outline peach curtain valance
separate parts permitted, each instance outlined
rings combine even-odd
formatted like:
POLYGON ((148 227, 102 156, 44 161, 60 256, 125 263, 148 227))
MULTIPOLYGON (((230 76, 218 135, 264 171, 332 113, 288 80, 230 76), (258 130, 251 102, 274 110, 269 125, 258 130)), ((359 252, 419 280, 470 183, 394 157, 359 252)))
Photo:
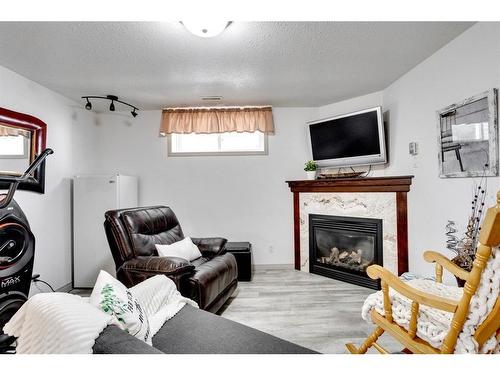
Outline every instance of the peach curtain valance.
POLYGON ((259 131, 269 134, 274 134, 274 127, 272 111, 272 107, 249 107, 241 108, 231 107, 229 108, 185 108, 165 109, 162 113, 162 121, 160 129, 160 135, 164 136, 168 134, 177 133, 183 134, 188 133, 198 133, 202 134, 213 133, 236 132, 252 132, 259 131))
POLYGON ((29 137, 30 133, 24 130, 20 129, 13 128, 5 126, 3 126, 0 122, 0 137, 15 136, 21 135, 27 137, 29 137))

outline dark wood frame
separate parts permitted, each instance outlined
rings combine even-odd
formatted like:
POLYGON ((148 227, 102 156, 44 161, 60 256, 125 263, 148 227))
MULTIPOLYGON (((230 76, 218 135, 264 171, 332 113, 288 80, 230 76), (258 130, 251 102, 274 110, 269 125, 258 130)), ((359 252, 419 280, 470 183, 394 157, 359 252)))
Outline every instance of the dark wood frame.
MULTIPOLYGON (((29 131, 31 134, 31 145, 29 158, 30 164, 46 147, 46 143, 47 125, 39 119, 30 115, 17 112, 0 107, 0 124, 29 131)), ((45 160, 35 171, 28 181, 20 183, 18 189, 31 191, 41 193, 43 194, 45 190, 45 160)), ((9 189, 9 183, 5 182, 0 182, 0 189, 9 189)))
POLYGON ((408 259, 407 194, 410 190, 413 176, 406 176, 377 177, 367 178, 356 178, 311 180, 286 181, 293 193, 294 219, 294 261, 296 270, 300 270, 300 213, 299 194, 306 192, 375 192, 394 192, 396 196, 397 234, 398 270, 398 275, 408 271, 408 259))

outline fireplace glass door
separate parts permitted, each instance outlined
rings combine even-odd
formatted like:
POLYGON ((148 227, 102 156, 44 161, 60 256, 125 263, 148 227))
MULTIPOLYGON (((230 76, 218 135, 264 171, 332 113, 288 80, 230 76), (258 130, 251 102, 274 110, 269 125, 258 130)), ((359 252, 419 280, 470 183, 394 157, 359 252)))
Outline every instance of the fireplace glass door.
POLYGON ((328 215, 310 215, 309 220, 310 258, 310 272, 315 273, 353 283, 358 285, 377 288, 379 284, 367 276, 366 268, 373 264, 382 264, 382 220, 378 219, 334 216, 328 215))

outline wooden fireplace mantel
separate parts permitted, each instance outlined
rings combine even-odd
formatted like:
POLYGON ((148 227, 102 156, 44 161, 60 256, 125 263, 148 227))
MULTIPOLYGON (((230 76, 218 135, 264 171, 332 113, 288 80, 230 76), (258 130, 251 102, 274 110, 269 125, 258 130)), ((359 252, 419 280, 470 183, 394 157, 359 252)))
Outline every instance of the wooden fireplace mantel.
POLYGON ((308 180, 286 181, 290 189, 293 193, 294 217, 294 261, 296 270, 300 270, 300 214, 299 193, 346 192, 365 192, 369 193, 390 192, 394 192, 396 196, 397 234, 398 270, 399 275, 408 271, 408 239, 407 216, 407 192, 409 192, 413 176, 408 175, 404 176, 400 176, 360 178, 346 178, 332 179, 308 180))
POLYGON ((391 177, 352 178, 309 180, 286 181, 292 192, 378 192, 409 192, 413 176, 395 176, 391 177))

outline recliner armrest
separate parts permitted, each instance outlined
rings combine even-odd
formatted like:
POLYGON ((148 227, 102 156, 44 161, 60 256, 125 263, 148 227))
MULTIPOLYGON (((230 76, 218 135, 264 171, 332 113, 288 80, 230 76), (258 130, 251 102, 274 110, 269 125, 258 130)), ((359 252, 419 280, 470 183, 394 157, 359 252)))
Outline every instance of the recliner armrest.
POLYGON ((193 271, 195 267, 190 262, 185 259, 174 257, 167 257, 151 256, 149 257, 137 257, 124 262, 120 268, 122 270, 132 272, 150 273, 157 274, 163 274, 168 276, 187 273, 193 271))
POLYGON ((217 237, 210 238, 191 238, 193 242, 199 249, 203 256, 208 257, 212 257, 223 254, 225 251, 225 245, 228 239, 217 237))

